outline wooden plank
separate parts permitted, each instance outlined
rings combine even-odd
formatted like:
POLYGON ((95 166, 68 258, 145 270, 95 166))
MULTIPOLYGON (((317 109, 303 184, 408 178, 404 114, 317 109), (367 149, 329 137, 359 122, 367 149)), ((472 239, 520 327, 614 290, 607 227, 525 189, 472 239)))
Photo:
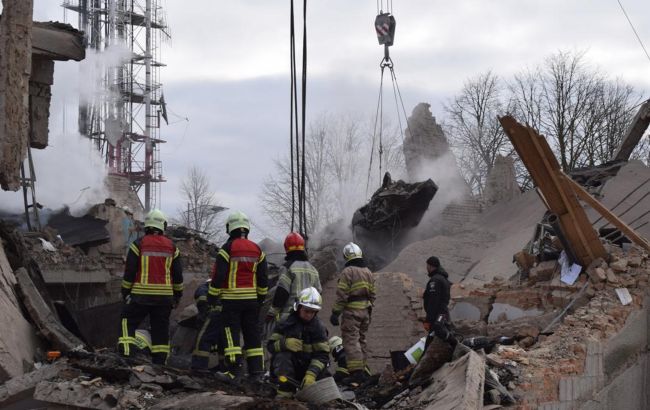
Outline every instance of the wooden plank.
POLYGON ((558 215, 562 231, 572 247, 576 257, 581 265, 586 266, 595 258, 605 256, 606 252, 598 237, 597 233, 592 227, 573 190, 563 181, 560 166, 544 137, 538 134, 534 129, 521 125, 513 118, 509 116, 499 118, 503 127, 543 196, 548 209, 558 215))
POLYGON ((650 252, 650 242, 646 239, 638 234, 623 221, 621 220, 614 214, 586 191, 585 189, 570 178, 564 174, 564 179, 572 188, 579 198, 583 200, 598 212, 613 225, 629 238, 631 240, 638 245, 642 247, 647 251, 650 252))
POLYGON ((613 156, 612 160, 628 160, 631 154, 635 149, 646 130, 650 124, 650 99, 642 104, 626 132, 619 147, 613 156))

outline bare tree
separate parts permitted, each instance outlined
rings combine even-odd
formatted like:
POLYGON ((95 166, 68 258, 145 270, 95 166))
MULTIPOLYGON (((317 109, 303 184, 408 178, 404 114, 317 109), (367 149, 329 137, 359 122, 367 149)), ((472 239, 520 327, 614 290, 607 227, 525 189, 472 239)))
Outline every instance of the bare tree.
MULTIPOLYGON (((361 131, 367 128, 367 124, 350 115, 333 115, 325 113, 310 123, 309 130, 306 136, 306 201, 307 231, 313 234, 328 224, 340 219, 350 217, 354 211, 366 198, 365 192, 366 178, 371 153, 370 149, 373 133, 361 131)), ((279 227, 288 228, 291 224, 292 208, 290 159, 286 156, 275 162, 275 172, 265 179, 262 197, 262 206, 266 213, 279 227)), ((403 155, 400 148, 401 142, 398 130, 385 123, 382 160, 383 170, 389 171, 398 176, 403 172, 403 155)), ((376 160, 371 171, 375 175, 377 164, 376 160)))
POLYGON ((517 117, 531 126, 547 137, 559 158, 562 169, 566 172, 578 167, 595 165, 607 161, 620 143, 625 127, 632 118, 634 105, 639 101, 631 87, 624 85, 619 81, 610 81, 602 72, 587 65, 584 58, 584 52, 559 52, 549 57, 541 66, 533 70, 527 70, 515 76, 509 87, 513 104, 512 109, 517 117))
POLYGON ((199 167, 192 166, 188 171, 186 176, 181 185, 181 192, 186 202, 186 207, 177 209, 180 222, 185 226, 195 230, 207 239, 218 241, 225 239, 222 233, 223 230, 219 221, 218 214, 227 208, 221 207, 217 201, 215 194, 211 189, 208 177, 199 167))
POLYGON ((497 154, 505 155, 511 152, 512 148, 497 118, 505 109, 502 100, 502 92, 499 77, 489 71, 466 81, 460 93, 444 106, 448 116, 446 127, 450 136, 452 146, 458 157, 462 172, 466 180, 474 192, 480 195, 484 187, 487 176, 493 167, 497 154))

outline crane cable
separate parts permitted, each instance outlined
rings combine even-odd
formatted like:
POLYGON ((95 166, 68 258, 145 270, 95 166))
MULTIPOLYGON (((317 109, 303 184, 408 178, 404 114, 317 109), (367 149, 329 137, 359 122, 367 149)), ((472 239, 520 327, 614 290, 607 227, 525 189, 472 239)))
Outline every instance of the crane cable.
POLYGON ((298 231, 305 237, 307 232, 306 207, 306 161, 305 157, 306 101, 307 57, 307 37, 306 12, 307 0, 303 0, 303 10, 302 79, 301 104, 302 114, 299 119, 298 100, 298 93, 296 59, 295 34, 294 1, 290 0, 290 63, 291 79, 290 102, 290 129, 291 193, 291 231, 294 231, 296 224, 296 201, 298 210, 298 231))
POLYGON ((388 68, 390 72, 393 92, 397 114, 398 122, 402 143, 404 142, 404 133, 402 123, 402 114, 404 117, 404 123, 408 126, 408 119, 400 90, 394 69, 394 65, 389 53, 389 47, 393 44, 395 25, 395 21, 392 15, 392 0, 387 0, 386 4, 388 11, 384 14, 383 9, 384 2, 378 0, 377 5, 379 13, 375 22, 375 28, 377 32, 379 43, 384 45, 384 56, 380 63, 380 82, 371 149, 366 189, 366 196, 368 196, 373 160, 373 155, 375 148, 375 142, 378 134, 379 139, 378 154, 379 182, 383 180, 383 156, 384 152, 383 137, 383 86, 385 69, 388 68))

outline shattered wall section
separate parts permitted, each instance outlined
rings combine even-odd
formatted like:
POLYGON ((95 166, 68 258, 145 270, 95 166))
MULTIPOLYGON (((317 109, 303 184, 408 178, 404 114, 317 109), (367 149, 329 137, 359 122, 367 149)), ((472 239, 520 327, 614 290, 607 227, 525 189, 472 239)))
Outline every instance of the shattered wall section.
POLYGON ((31 69, 31 37, 33 0, 3 0, 3 14, 0 20, 0 186, 5 190, 16 190, 20 187, 19 174, 20 165, 25 156, 29 139, 29 80, 31 69))
POLYGON ((405 159, 408 175, 412 181, 420 180, 432 177, 431 175, 422 175, 422 168, 428 163, 441 157, 449 151, 449 144, 440 125, 437 123, 430 110, 430 104, 426 103, 419 103, 413 110, 411 117, 408 118, 408 126, 403 146, 405 159))
POLYGON ((484 193, 484 203, 489 206, 501 201, 509 201, 520 196, 521 192, 517 183, 514 165, 514 159, 510 156, 505 156, 498 155, 491 171, 488 176, 484 193))
POLYGON ((33 148, 42 149, 47 147, 48 143, 48 138, 49 110, 51 98, 51 87, 53 83, 54 65, 54 61, 41 58, 34 57, 32 61, 32 72, 29 84, 30 134, 30 146, 33 148))

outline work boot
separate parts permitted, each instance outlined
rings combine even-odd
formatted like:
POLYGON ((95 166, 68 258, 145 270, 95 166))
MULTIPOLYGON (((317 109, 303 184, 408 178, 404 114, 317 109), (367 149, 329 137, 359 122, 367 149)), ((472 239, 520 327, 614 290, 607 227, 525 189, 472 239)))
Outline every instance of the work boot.
POLYGON ((241 384, 242 374, 242 370, 241 366, 234 366, 229 371, 221 372, 217 372, 213 375, 217 380, 225 383, 237 386, 241 384))
POLYGON ((351 372, 349 377, 343 379, 342 384, 346 385, 352 388, 356 388, 360 386, 368 380, 368 375, 362 370, 358 370, 351 372))

